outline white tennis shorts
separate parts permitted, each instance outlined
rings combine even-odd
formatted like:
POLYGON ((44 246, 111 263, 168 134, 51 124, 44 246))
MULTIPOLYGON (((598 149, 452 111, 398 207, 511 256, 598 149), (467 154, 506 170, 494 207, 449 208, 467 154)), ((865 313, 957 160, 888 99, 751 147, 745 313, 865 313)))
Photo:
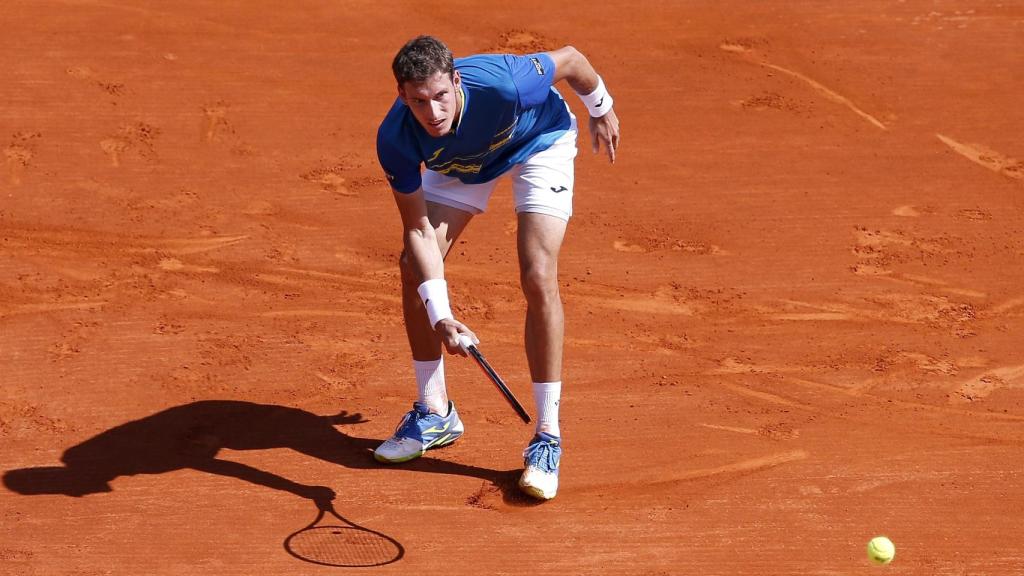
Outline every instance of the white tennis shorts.
POLYGON ((572 214, 572 206, 574 175, 574 159, 576 155, 577 120, 570 112, 571 120, 570 129, 548 148, 529 157, 523 163, 516 165, 503 175, 488 182, 477 184, 466 184, 457 179, 429 170, 423 171, 422 184, 426 200, 477 214, 484 212, 497 182, 506 176, 511 177, 516 213, 525 212, 546 214, 568 221, 572 214))

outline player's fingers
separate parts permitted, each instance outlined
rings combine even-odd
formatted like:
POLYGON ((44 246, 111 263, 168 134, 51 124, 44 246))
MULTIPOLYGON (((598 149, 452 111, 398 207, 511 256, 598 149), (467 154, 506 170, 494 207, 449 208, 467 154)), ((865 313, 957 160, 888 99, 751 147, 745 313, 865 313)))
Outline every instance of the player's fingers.
POLYGON ((462 347, 459 341, 459 333, 455 330, 448 330, 445 334, 442 341, 445 348, 449 354, 455 355, 466 356, 467 354, 466 350, 462 347))
POLYGON ((468 356, 468 352, 465 348, 458 344, 452 345, 446 341, 446 346, 450 354, 466 357, 468 356))
POLYGON ((468 348, 479 344, 479 340, 475 333, 464 324, 456 322, 456 329, 451 334, 454 340, 454 343, 458 350, 458 354, 462 356, 468 356, 468 348))
POLYGON ((614 140, 614 131, 607 127, 606 127, 600 131, 600 140, 602 140, 611 163, 614 163, 615 159, 615 150, 616 146, 614 140))
POLYGON ((479 344, 479 339, 475 335, 475 334, 468 330, 464 330, 458 334, 458 338, 460 346, 467 348, 470 346, 474 346, 479 344))

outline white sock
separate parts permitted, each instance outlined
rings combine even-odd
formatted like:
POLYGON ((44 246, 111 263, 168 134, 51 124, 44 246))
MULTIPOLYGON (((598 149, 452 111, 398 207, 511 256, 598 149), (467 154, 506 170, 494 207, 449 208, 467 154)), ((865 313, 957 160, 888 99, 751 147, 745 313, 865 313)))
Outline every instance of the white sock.
POLYGON ((543 431, 555 436, 560 436, 559 421, 559 409, 561 386, 561 381, 542 383, 533 382, 533 390, 536 408, 538 413, 537 432, 543 431))
POLYGON ((430 410, 442 415, 447 415, 448 411, 444 371, 443 357, 430 361, 422 361, 412 360, 418 388, 418 400, 426 405, 430 410))

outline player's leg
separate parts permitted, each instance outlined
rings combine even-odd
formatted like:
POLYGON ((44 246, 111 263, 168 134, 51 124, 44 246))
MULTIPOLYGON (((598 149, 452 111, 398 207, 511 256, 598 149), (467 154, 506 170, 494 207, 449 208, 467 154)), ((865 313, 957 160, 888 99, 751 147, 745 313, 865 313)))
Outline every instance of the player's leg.
POLYGON ((524 341, 532 378, 537 418, 536 433, 524 453, 525 469, 519 484, 524 491, 537 498, 551 499, 557 491, 559 463, 561 454, 561 434, 558 418, 562 382, 561 376, 564 330, 564 316, 558 281, 558 258, 572 208, 576 132, 574 118, 572 128, 550 148, 533 156, 514 171, 513 181, 519 225, 517 238, 521 283, 527 306, 524 341))
POLYGON ((519 217, 518 245, 522 288, 527 302, 527 310, 524 339, 532 379, 537 418, 536 433, 524 453, 524 471, 518 484, 529 495, 542 499, 552 499, 557 492, 559 464, 561 453, 561 434, 558 423, 561 388, 561 372, 564 326, 564 317, 557 277, 557 261, 567 222, 551 215, 520 212, 519 217))
MULTIPOLYGON (((412 272, 407 256, 403 250, 400 260, 403 312, 418 390, 418 397, 411 411, 405 414, 392 436, 376 449, 374 455, 378 461, 389 463, 404 462, 420 456, 428 449, 450 444, 462 435, 464 428, 453 403, 448 398, 444 373, 443 350, 428 320, 424 306, 417 290, 420 279, 412 272)), ((451 248, 475 214, 482 212, 493 188, 493 184, 466 186, 455 180, 426 170, 423 181, 429 220, 434 228, 440 252, 445 259, 451 248)))
MULTIPOLYGON (((517 245, 520 269, 520 282, 527 304, 524 340, 531 376, 534 383, 560 382, 561 377, 564 317, 558 282, 558 258, 567 225, 565 220, 546 214, 522 212, 518 215, 517 245)), ((558 422, 541 417, 538 421, 538 431, 558 433, 558 422)))

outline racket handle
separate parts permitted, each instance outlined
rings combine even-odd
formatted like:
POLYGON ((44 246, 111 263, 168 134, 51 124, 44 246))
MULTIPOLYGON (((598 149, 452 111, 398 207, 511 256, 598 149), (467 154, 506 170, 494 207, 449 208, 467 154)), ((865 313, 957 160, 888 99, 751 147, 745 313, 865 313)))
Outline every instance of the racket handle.
POLYGON ((465 334, 459 334, 459 345, 463 350, 468 352, 471 347, 475 346, 475 345, 471 337, 465 334))

